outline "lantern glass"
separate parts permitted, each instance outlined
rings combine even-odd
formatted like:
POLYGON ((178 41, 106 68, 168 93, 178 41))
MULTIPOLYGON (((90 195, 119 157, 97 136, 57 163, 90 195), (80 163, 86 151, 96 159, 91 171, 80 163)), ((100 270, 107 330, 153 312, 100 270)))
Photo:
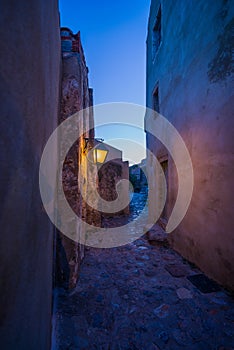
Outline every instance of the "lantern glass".
POLYGON ((97 146, 97 147, 93 149, 93 160, 95 164, 100 163, 101 163, 101 164, 105 162, 107 155, 108 151, 104 149, 102 149, 97 146))

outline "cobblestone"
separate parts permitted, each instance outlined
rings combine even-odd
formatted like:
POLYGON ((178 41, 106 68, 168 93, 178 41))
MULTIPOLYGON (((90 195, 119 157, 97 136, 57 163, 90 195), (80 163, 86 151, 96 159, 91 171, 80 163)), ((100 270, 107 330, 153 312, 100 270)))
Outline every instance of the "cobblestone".
MULTIPOLYGON (((234 300, 225 290, 204 294, 199 291, 186 277, 201 272, 188 264, 178 254, 168 247, 150 245, 145 237, 123 247, 108 249, 101 249, 87 248, 86 256, 81 266, 80 277, 76 288, 71 291, 58 290, 56 317, 56 326, 57 350, 64 350, 71 349, 78 350, 129 350, 164 350, 175 350, 179 349, 192 350, 201 350, 234 349, 234 300), (175 274, 168 272, 168 265, 177 267, 182 272, 175 274)), ((119 224, 122 219, 117 218, 119 224)))

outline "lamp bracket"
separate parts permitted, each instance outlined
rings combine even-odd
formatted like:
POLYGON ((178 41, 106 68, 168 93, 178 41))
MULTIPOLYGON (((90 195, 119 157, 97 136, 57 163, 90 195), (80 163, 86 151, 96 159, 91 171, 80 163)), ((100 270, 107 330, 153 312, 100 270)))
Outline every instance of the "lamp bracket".
POLYGON ((102 138, 84 138, 85 142, 84 150, 85 149, 86 149, 88 145, 89 142, 91 141, 95 141, 95 140, 99 142, 104 142, 104 139, 102 138))

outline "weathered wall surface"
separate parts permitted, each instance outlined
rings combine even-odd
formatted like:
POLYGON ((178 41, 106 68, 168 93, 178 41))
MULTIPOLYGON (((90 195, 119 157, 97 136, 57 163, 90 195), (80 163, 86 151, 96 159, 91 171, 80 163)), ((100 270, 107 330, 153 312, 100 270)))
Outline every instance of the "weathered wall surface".
MULTIPOLYGON (((88 110, 83 112, 79 119, 77 129, 83 134, 70 150, 64 163, 63 172, 63 186, 66 197, 71 207, 78 217, 83 218, 86 222, 100 226, 101 220, 100 214, 87 206, 86 201, 87 196, 91 196, 96 189, 96 184, 97 170, 95 165, 87 164, 86 154, 85 143, 84 138, 94 138, 94 124, 92 107, 88 110), (83 195, 79 192, 78 181, 81 185, 83 190, 83 195), (89 131, 84 133, 86 127, 89 131)), ((70 41, 70 49, 69 46, 69 40, 63 40, 67 38, 62 35, 62 47, 63 51, 62 60, 62 85, 61 87, 60 122, 72 116, 73 114, 93 105, 92 91, 89 87, 88 78, 88 68, 87 68, 79 34, 73 35, 70 30, 61 29, 61 33, 68 33, 73 44, 70 41)), ((77 242, 77 237, 84 234, 84 230, 83 225, 76 222, 74 213, 74 225, 73 229, 74 241, 60 233, 57 244, 57 274, 58 282, 70 288, 74 288, 78 280, 79 268, 80 264, 84 256, 84 246, 77 242)), ((91 145, 95 140, 91 140, 91 145)), ((95 200, 91 201, 94 204, 95 200)))
POLYGON ((2 1, 0 14, 1 26, 0 32, 1 38, 1 54, 0 58, 1 76, 0 80, 1 100, 0 136, 1 148, 1 175, 0 188, 1 198, 0 223, 1 227, 0 244, 0 286, 1 292, 0 321, 0 337, 1 348, 5 350, 22 349, 36 349, 44 350, 50 348, 52 285, 53 235, 54 230, 41 202, 39 190, 38 175, 40 158, 47 139, 56 126, 57 120, 59 88, 60 54, 59 19, 57 1, 44 2, 36 0, 28 1, 13 1, 2 1))
MULTIPOLYGON (((110 202, 116 200, 118 195, 116 190, 117 186, 123 186, 118 189, 124 194, 123 200, 125 204, 129 202, 129 186, 127 182, 118 185, 118 182, 122 179, 129 179, 129 164, 126 160, 125 162, 120 159, 118 160, 107 161, 100 169, 98 173, 99 182, 98 186, 98 190, 101 197, 105 200, 110 202)), ((103 216, 125 215, 129 214, 129 204, 120 211, 115 213, 102 213, 103 216)))
MULTIPOLYGON (((231 64, 231 29, 234 9, 232 1, 161 1, 162 21, 162 40, 154 59, 152 55, 152 33, 159 6, 159 1, 152 1, 147 44, 147 106, 154 107, 153 94, 158 85, 160 113, 170 120, 183 137, 191 156, 194 169, 194 190, 191 204, 184 219, 178 228, 170 235, 173 246, 183 255, 191 261, 196 263, 203 271, 224 285, 234 289, 234 265, 233 261, 234 249, 232 212, 233 212, 233 143, 234 121, 232 113, 234 107, 233 102, 231 79, 233 68, 231 64)), ((168 159, 168 211, 170 212, 174 204, 177 193, 177 182, 176 169, 165 149, 148 134, 147 139, 148 145, 162 162, 168 159)), ((151 189, 157 192, 157 184, 155 170, 148 156, 148 171, 151 189)), ((150 210, 155 210, 156 203, 152 200, 150 210)), ((154 119, 150 118, 145 122, 153 125, 154 119)))
MULTIPOLYGON (((122 160, 122 151, 104 142, 103 144, 108 152, 106 157, 105 162, 102 166, 99 166, 98 175, 98 191, 100 195, 104 200, 109 201, 113 201, 117 199, 117 195, 116 187, 118 183, 121 179, 125 179, 129 180, 129 163, 122 160)), ((118 185, 123 187, 119 189, 124 196, 123 199, 124 203, 129 203, 129 187, 128 183, 123 183, 118 185)), ((111 213, 101 213, 104 217, 106 216, 125 215, 129 214, 129 205, 119 212, 110 214, 111 213)), ((95 141, 95 147, 102 143, 95 141)))

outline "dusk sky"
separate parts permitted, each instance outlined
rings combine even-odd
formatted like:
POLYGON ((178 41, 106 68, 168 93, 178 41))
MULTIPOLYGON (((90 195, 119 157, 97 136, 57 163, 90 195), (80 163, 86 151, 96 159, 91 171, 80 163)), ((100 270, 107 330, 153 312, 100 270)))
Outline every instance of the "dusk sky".
MULTIPOLYGON (((145 65, 147 25, 150 5, 150 0, 120 0, 113 2, 105 0, 101 1, 89 0, 84 1, 80 0, 59 0, 61 25, 68 27, 75 33, 80 30, 82 43, 84 48, 87 64, 89 68, 89 79, 90 85, 94 90, 94 104, 114 102, 127 102, 145 105, 145 65)), ((140 143, 145 145, 145 135, 143 131, 138 131, 131 128, 123 130, 123 126, 115 127, 102 128, 97 131, 96 136, 104 138, 107 143, 109 139, 127 137, 140 143)), ((124 142, 114 143, 109 142, 117 147, 121 145, 124 152, 124 159, 129 155, 135 162, 139 162, 145 155, 133 150, 129 151, 129 144, 124 145, 124 142)))

